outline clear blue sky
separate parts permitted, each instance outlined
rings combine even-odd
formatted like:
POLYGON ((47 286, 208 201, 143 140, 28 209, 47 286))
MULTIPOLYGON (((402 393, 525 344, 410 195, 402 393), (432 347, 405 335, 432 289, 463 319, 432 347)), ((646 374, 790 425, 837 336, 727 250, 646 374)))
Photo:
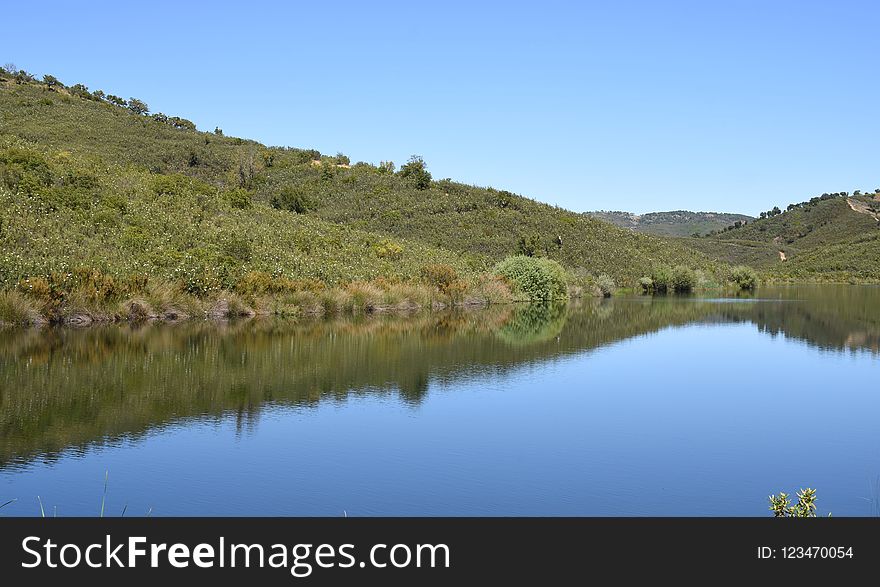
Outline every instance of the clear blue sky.
POLYGON ((627 209, 637 212, 673 209, 719 210, 751 213, 802 200, 822 192, 880 188, 880 3, 874 1, 712 2, 498 3, 336 2, 187 3, 17 2, 4 6, 0 58, 41 75, 49 72, 64 81, 146 101, 153 110, 190 118, 203 130, 221 126, 227 134, 256 139, 268 144, 316 148, 331 155, 341 150, 355 160, 404 162, 414 152, 425 158, 434 176, 502 188, 576 210, 627 209))

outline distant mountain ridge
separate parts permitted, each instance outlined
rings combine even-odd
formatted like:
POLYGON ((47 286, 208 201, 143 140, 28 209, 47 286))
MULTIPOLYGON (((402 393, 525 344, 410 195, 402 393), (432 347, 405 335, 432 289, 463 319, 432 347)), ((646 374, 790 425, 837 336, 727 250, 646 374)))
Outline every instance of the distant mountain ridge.
POLYGON ((592 217, 643 233, 667 236, 691 236, 695 234, 702 235, 725 228, 737 222, 747 222, 755 219, 751 216, 733 213, 697 212, 682 210, 646 213, 641 215, 623 211, 606 211, 602 210, 585 213, 592 217))

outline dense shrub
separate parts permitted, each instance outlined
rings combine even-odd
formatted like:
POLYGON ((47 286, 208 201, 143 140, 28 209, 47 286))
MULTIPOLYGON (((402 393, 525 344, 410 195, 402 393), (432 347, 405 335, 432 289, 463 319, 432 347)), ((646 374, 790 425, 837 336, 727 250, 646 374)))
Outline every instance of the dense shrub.
POLYGON ((752 269, 745 266, 738 266, 733 268, 731 275, 731 280, 740 290, 753 290, 757 284, 757 273, 752 269))
POLYGON ((371 246, 377 257, 385 259, 399 259, 403 252, 403 247, 394 241, 387 239, 383 239, 382 241, 371 246))
POLYGON ((432 176, 427 170, 426 162, 419 156, 413 155, 407 163, 401 167, 399 173, 400 177, 406 178, 412 182, 413 187, 419 190, 425 190, 430 187, 432 176))
POLYGON ((654 268, 650 277, 653 293, 664 294, 673 289, 672 283, 673 279, 673 272, 671 268, 665 265, 661 265, 654 268))
POLYGON ((680 265, 672 269, 671 280, 672 289, 677 293, 688 293, 694 290, 697 284, 697 276, 694 270, 684 266, 680 265))
POLYGON ((244 210, 253 208, 253 206, 251 194, 247 190, 240 188, 236 188, 226 192, 225 196, 231 207, 244 210))
POLYGON ((537 235, 532 234, 520 237, 517 247, 518 254, 530 257, 536 256, 540 251, 540 241, 537 235))
POLYGON ((616 286, 614 281, 611 277, 606 274, 600 274, 596 280, 596 284, 600 292, 603 297, 610 297, 614 293, 616 286))
POLYGON ((45 157, 38 153, 16 148, 10 148, 0 151, 0 182, 11 189, 20 189, 26 194, 31 195, 43 188, 52 184, 52 171, 45 157))
POLYGON ((250 261, 252 256, 252 248, 248 239, 240 235, 233 234, 223 243, 222 248, 223 254, 235 261, 244 263, 250 261))
POLYGON ((306 213, 311 209, 312 205, 310 200, 303 190, 291 187, 285 187, 272 197, 271 204, 274 208, 286 210, 299 214, 306 213))
POLYGON ((207 196, 216 192, 215 188, 203 181, 187 176, 180 174, 170 174, 166 175, 157 175, 152 178, 152 189, 155 194, 160 195, 186 195, 190 194, 207 196))
POLYGON ((423 267, 420 272, 423 281, 439 290, 443 292, 453 284, 459 280, 458 274, 453 267, 447 264, 431 264, 423 267))
POLYGON ((677 293, 688 293, 696 289, 699 280, 699 276, 697 272, 683 265, 679 265, 673 268, 663 265, 654 268, 650 277, 644 277, 639 280, 640 285, 645 293, 664 294, 672 292, 677 293))
POLYGON ((497 264, 494 269, 496 273, 507 279, 512 285, 517 293, 521 294, 530 300, 543 300, 558 299, 567 297, 567 287, 564 268, 558 263, 550 259, 530 257, 522 255, 508 257, 497 264))

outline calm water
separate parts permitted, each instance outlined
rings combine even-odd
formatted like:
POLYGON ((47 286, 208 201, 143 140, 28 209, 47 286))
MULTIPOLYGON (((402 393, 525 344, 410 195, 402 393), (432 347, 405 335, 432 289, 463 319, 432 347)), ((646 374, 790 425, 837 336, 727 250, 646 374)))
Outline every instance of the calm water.
POLYGON ((0 331, 0 501, 19 500, 0 510, 2 515, 39 515, 38 494, 51 515, 97 515, 108 470, 107 513, 169 515, 522 515, 766 515, 768 494, 810 485, 818 489, 820 511, 843 515, 877 515, 880 492, 880 287, 826 286, 760 290, 753 298, 715 299, 684 298, 591 300, 566 307, 505 307, 475 312, 294 323, 266 320, 239 323, 0 331))

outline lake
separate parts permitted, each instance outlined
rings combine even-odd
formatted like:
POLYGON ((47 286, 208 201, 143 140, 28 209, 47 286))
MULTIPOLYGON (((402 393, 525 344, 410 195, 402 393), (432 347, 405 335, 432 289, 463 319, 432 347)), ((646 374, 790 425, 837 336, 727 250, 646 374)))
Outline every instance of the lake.
POLYGON ((39 496, 47 515, 99 515, 107 472, 106 515, 283 516, 483 516, 767 516, 768 494, 816 487, 819 512, 843 516, 877 516, 880 485, 880 288, 867 286, 768 287, 744 297, 624 297, 547 306, 505 306, 473 311, 295 321, 260 319, 239 322, 0 330, 0 504, 15 498, 0 515, 40 515, 39 496))

